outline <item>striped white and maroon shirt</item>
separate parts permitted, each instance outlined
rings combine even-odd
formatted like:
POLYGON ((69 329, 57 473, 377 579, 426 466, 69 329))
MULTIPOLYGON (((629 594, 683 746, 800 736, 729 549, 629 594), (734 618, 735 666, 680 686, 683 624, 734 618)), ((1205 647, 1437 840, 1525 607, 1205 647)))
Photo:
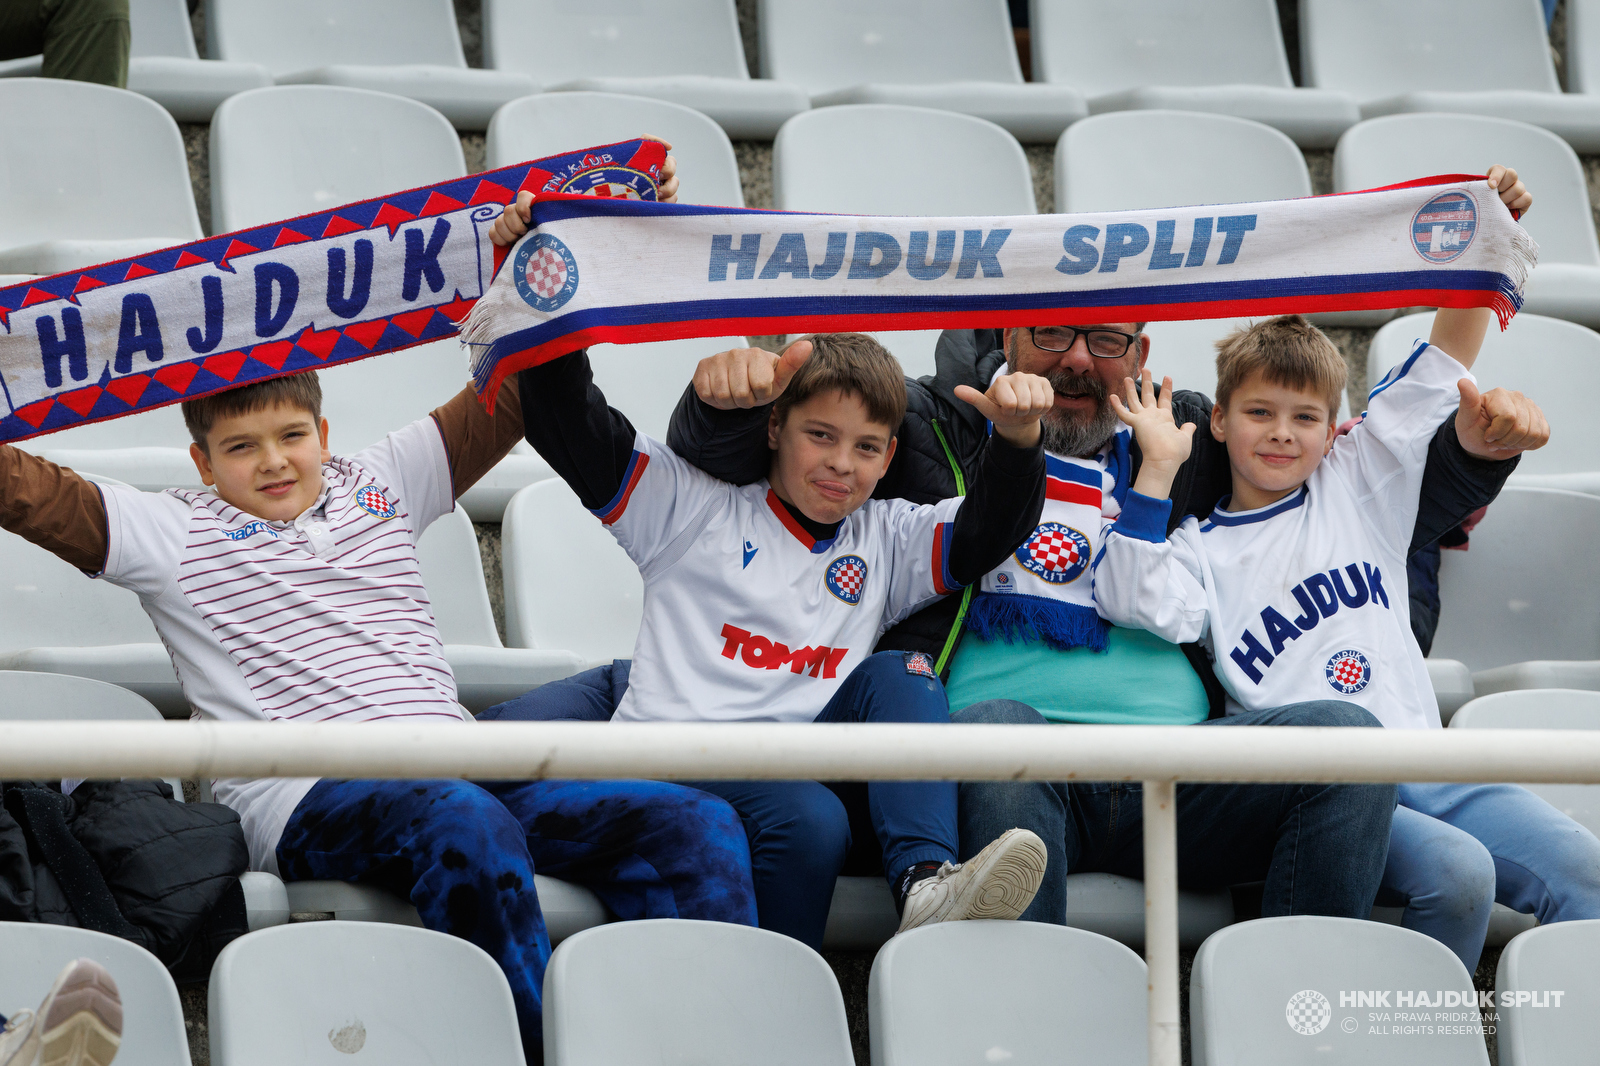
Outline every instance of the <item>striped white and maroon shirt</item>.
MULTIPOLYGON (((316 504, 292 522, 267 521, 241 511, 209 492, 174 490, 154 495, 123 487, 103 487, 109 541, 103 578, 137 593, 169 651, 186 696, 200 716, 223 721, 471 721, 460 705, 419 570, 416 542, 431 522, 453 509, 455 497, 446 449, 434 419, 424 418, 350 458, 336 458, 323 465, 324 490, 316 504)), ((255 868, 276 872, 276 847, 286 822, 315 779, 231 780, 214 782, 215 797, 239 813, 255 868)))

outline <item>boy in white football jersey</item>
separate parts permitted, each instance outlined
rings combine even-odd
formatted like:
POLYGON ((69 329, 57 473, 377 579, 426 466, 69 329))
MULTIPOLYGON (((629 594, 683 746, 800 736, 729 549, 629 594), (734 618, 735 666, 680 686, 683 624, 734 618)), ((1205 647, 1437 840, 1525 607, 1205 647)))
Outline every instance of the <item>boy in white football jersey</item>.
MULTIPOLYGON (((962 397, 995 422, 995 441, 966 496, 930 506, 868 499, 892 456, 907 397, 900 366, 880 345, 861 334, 819 336, 770 417, 767 443, 773 454, 769 478, 742 488, 715 480, 632 427, 594 387, 586 353, 576 352, 520 374, 527 438, 628 551, 645 580, 644 610, 627 690, 613 717, 617 721, 948 722, 948 705, 930 657, 922 653, 870 653, 881 632, 917 607, 978 578, 1015 550, 1039 520, 1045 480, 1039 419, 1053 404, 1049 383, 1031 374, 1002 375, 984 395, 968 387, 962 397)), ((874 865, 879 855, 902 912, 902 928, 957 918, 1016 918, 1032 899, 1043 871, 1046 851, 1033 833, 1014 829, 958 868, 955 784, 941 781, 822 786, 814 782, 697 782, 733 805, 747 825, 760 924, 820 947, 836 876, 851 858, 874 865)))
MULTIPOLYGON (((1190 517, 1168 537, 1164 535, 1173 472, 1189 453, 1194 423, 1176 427, 1169 408, 1170 381, 1157 401, 1148 370, 1115 406, 1137 435, 1145 462, 1096 564, 1094 593, 1099 609, 1113 624, 1146 628, 1173 642, 1204 641, 1235 713, 1330 697, 1362 705, 1389 728, 1440 728, 1437 706, 1422 655, 1410 628, 1405 564, 1429 440, 1453 409, 1463 446, 1487 459, 1516 456, 1524 445, 1491 423, 1470 371, 1491 318, 1488 309, 1440 309, 1431 336, 1372 389, 1363 421, 1337 440, 1334 417, 1345 382, 1344 359, 1324 335, 1298 316, 1266 320, 1219 343, 1217 396, 1209 431, 1228 448, 1233 490, 1204 521, 1190 517)), ((1379 905, 1405 905, 1404 924, 1448 944, 1470 971, 1477 965, 1493 901, 1550 921, 1600 917, 1600 840, 1527 790, 1511 785, 1401 784, 1379 905)), ((1531 200, 1512 172, 1495 167, 1488 178, 1511 208, 1525 210, 1531 200)))

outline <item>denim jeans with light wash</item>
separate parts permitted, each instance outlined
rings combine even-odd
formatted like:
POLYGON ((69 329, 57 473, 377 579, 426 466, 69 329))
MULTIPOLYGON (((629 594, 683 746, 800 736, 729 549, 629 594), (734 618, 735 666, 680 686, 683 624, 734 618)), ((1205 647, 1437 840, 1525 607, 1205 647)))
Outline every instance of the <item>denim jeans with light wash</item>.
MULTIPOLYGON (((1385 866, 1397 787, 1387 784, 1180 784, 1177 790, 1178 882, 1184 889, 1207 890, 1264 880, 1263 916, 1302 914, 1365 918, 1369 916, 1385 866)), ((1050 857, 1042 886, 1021 920, 1064 924, 1068 873, 1103 872, 1138 878, 1143 874, 1142 787, 1139 783, 968 782, 960 785, 958 813, 963 861, 1012 826, 1031 829, 1043 839, 1050 857)), ((1316 701, 1211 720, 1189 728, 1264 725, 1380 727, 1378 721, 1360 706, 1334 701, 1316 701)), ((1016 701, 990 700, 967 707, 953 716, 955 723, 1046 723, 1036 710, 1016 701)))

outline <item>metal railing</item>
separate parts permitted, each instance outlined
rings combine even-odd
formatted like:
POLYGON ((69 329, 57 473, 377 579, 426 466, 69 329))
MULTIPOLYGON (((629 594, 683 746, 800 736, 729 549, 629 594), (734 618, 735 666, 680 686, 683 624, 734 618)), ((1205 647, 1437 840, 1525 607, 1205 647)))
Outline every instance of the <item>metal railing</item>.
POLYGON ((506 779, 569 778, 900 780, 1142 781, 1143 791, 1150 1066, 1177 1066, 1180 1060, 1175 792, 1181 782, 1473 782, 1600 783, 1600 731, 1397 731, 1357 728, 962 725, 871 725, 489 723, 470 729, 454 725, 59 721, 0 723, 0 779, 140 777, 193 778, 297 776, 506 779))

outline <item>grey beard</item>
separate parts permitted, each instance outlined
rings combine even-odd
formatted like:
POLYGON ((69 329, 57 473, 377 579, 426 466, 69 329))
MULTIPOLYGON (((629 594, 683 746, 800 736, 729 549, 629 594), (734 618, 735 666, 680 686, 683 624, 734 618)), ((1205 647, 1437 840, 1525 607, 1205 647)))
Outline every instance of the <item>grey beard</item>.
POLYGON ((1107 401, 1103 400, 1094 415, 1087 419, 1075 419, 1060 410, 1053 410, 1040 421, 1045 451, 1064 456, 1087 457, 1095 455, 1110 441, 1120 424, 1120 420, 1107 401))

